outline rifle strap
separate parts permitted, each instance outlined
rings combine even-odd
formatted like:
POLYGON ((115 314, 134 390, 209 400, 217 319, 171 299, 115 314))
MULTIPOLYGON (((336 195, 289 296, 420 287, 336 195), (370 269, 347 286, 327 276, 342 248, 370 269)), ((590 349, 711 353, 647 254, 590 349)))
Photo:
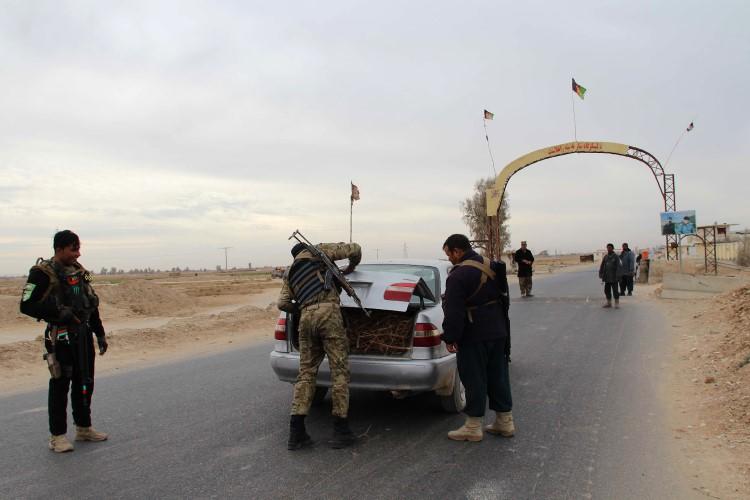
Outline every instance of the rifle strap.
POLYGON ((481 262, 467 259, 456 265, 459 266, 467 266, 475 268, 481 271, 480 283, 476 290, 467 298, 465 302, 469 302, 477 295, 488 279, 495 280, 496 278, 496 273, 492 270, 490 265, 485 261, 484 257, 480 256, 481 262))

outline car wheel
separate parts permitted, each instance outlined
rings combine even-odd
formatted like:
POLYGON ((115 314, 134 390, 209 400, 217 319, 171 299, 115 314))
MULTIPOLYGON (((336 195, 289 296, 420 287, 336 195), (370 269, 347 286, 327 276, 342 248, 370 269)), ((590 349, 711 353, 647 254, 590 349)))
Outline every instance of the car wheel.
POLYGON ((328 391, 328 387, 320 386, 316 386, 313 398, 313 404, 321 404, 324 400, 328 391))
POLYGON ((466 403, 465 390, 463 385, 460 380, 458 373, 455 373, 454 379, 453 390, 450 395, 440 396, 440 400, 443 410, 450 413, 460 413, 465 407, 466 403))

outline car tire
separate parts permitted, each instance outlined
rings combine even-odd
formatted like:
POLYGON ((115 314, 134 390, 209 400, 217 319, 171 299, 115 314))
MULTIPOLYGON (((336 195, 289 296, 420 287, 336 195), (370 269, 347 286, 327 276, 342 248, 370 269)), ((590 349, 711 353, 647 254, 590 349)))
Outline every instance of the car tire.
POLYGON ((455 373, 452 393, 450 395, 440 396, 440 402, 443 410, 449 413, 458 413, 464 410, 466 404, 465 391, 464 387, 460 380, 458 373, 455 373))
POLYGON ((328 387, 320 386, 316 386, 315 391, 313 397, 313 404, 317 405, 321 404, 324 400, 326 396, 329 389, 328 387))

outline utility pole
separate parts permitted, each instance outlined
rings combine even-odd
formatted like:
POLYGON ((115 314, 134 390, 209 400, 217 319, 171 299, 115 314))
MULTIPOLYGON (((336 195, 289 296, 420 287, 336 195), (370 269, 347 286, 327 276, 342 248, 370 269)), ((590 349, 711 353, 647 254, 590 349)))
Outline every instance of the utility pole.
POLYGON ((403 249, 403 258, 408 258, 408 250, 406 242, 404 242, 403 249))
POLYGON ((376 253, 376 261, 379 260, 379 253, 380 249, 378 248, 375 249, 376 253))
POLYGON ((225 254, 225 271, 229 270, 228 269, 228 249, 233 248, 231 247, 219 247, 219 249, 223 249, 225 254))

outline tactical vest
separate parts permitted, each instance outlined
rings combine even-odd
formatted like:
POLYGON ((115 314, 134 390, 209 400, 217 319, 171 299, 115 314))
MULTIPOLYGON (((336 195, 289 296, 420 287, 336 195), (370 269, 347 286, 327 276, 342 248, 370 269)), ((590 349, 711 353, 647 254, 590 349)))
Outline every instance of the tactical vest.
POLYGON ((290 269, 288 277, 288 283, 295 300, 302 308, 312 302, 320 294, 330 289, 327 285, 328 280, 325 278, 327 270, 320 260, 313 258, 309 252, 302 252, 296 258, 290 269))
POLYGON ((32 269, 44 272, 49 277, 49 285, 40 300, 41 303, 51 295, 55 297, 59 306, 71 307, 81 319, 87 319, 99 305, 99 300, 91 285, 92 277, 90 273, 78 263, 68 266, 61 266, 51 260, 44 260, 40 258, 32 269))

